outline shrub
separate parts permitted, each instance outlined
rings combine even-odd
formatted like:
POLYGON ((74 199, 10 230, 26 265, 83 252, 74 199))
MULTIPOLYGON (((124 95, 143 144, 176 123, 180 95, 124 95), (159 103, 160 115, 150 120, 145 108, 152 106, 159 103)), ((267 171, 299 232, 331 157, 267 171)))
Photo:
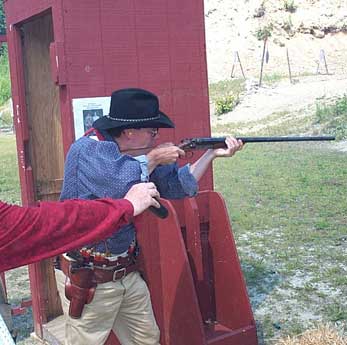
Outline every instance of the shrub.
POLYGON ((13 120, 12 115, 10 111, 0 111, 0 128, 5 127, 12 127, 13 125, 13 120))
POLYGON ((241 93, 245 91, 245 80, 243 79, 232 79, 228 80, 222 80, 215 83, 213 83, 209 84, 209 92, 210 100, 215 103, 217 99, 219 99, 227 96, 231 94, 235 95, 239 95, 241 93))
POLYGON ((265 8, 265 1, 263 1, 260 6, 261 7, 257 8, 253 16, 256 18, 259 18, 264 16, 265 14, 266 9, 265 8))
POLYGON ((5 49, 3 54, 1 55, 0 56, 0 105, 4 104, 11 96, 10 76, 9 75, 9 66, 7 50, 5 49))
POLYGON ((219 115, 232 111, 239 102, 239 97, 234 95, 228 95, 222 98, 218 98, 215 103, 216 107, 216 114, 219 115))
POLYGON ((294 0, 285 0, 284 3, 284 8, 287 12, 294 13, 296 11, 297 7, 294 3, 294 0))
POLYGON ((291 33, 293 26, 292 20, 290 15, 289 14, 288 20, 283 23, 282 27, 287 33, 291 33))
POLYGON ((273 24, 270 23, 269 25, 265 26, 262 28, 258 29, 255 35, 258 40, 261 41, 267 40, 271 36, 273 29, 273 24))

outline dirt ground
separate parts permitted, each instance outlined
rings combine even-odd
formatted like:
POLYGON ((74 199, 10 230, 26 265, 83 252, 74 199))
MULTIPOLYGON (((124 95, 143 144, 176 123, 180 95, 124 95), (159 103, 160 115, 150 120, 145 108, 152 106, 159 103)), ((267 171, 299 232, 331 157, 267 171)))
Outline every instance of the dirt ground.
MULTIPOLYGON (((340 96, 346 93, 347 87, 347 75, 316 75, 318 76, 302 77, 296 84, 291 84, 286 79, 272 86, 266 86, 259 88, 255 86, 256 81, 250 79, 247 83, 247 90, 241 99, 241 103, 231 113, 218 117, 212 114, 211 118, 212 124, 226 124, 231 122, 235 123, 239 122, 256 121, 260 123, 267 117, 276 112, 288 111, 290 112, 310 110, 317 100, 329 99, 340 96)), ((29 286, 25 267, 21 269, 10 271, 8 275, 8 285, 10 293, 10 297, 13 303, 18 303, 20 298, 26 298, 30 296, 29 290, 29 286)), ((26 314, 15 318, 16 325, 22 329, 27 329, 26 334, 20 337, 19 345, 38 345, 42 343, 32 337, 28 338, 32 324, 30 312, 26 314)), ((340 142, 335 145, 336 149, 347 152, 347 142, 340 142)))
MULTIPOLYGON (((315 110, 316 102, 329 102, 340 97, 347 94, 347 75, 313 75, 315 76, 302 77, 295 79, 295 83, 291 84, 289 80, 284 80, 271 86, 258 87, 258 80, 252 79, 246 81, 246 91, 240 96, 240 104, 237 105, 234 110, 221 116, 214 115, 214 104, 210 102, 211 124, 212 128, 217 125, 221 126, 231 123, 242 123, 244 127, 249 122, 258 122, 260 127, 265 119, 277 114, 300 114, 302 117, 311 115, 315 110)), ((347 140, 334 143, 333 147, 337 150, 347 152, 347 140)), ((226 131, 224 132, 219 131, 213 135, 224 135, 231 134, 226 131)), ((267 124, 272 123, 267 120, 267 124)))
POLYGON ((253 79, 246 81, 246 91, 242 98, 241 103, 231 112, 219 117, 212 116, 212 124, 221 124, 254 121, 261 120, 275 113, 303 111, 315 104, 317 100, 321 101, 342 96, 347 93, 347 75, 317 75, 313 76, 297 78, 295 83, 291 84, 288 80, 284 80, 277 84, 272 86, 264 86, 260 88, 255 85, 259 81, 253 79))

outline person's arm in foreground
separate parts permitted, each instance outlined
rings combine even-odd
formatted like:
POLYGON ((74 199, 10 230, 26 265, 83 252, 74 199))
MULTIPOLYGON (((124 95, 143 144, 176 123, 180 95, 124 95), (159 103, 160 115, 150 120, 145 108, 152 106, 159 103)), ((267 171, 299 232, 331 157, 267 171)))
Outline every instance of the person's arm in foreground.
POLYGON ((135 216, 141 213, 150 206, 159 207, 158 202, 152 197, 160 197, 153 183, 144 183, 133 186, 122 200, 103 199, 97 200, 67 200, 63 202, 43 202, 34 207, 24 207, 9 205, 0 201, 0 272, 51 257, 109 236, 121 226, 128 223, 135 216))

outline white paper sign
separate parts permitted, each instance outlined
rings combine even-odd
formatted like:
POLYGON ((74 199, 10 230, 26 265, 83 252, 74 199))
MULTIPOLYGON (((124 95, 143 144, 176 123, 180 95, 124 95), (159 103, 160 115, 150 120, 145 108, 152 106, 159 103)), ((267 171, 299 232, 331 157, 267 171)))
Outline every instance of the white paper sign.
POLYGON ((92 127, 93 122, 104 115, 108 115, 109 111, 110 103, 110 97, 95 97, 93 98, 80 98, 72 99, 73 114, 74 118, 75 138, 76 140, 81 137, 82 137, 84 133, 92 127))

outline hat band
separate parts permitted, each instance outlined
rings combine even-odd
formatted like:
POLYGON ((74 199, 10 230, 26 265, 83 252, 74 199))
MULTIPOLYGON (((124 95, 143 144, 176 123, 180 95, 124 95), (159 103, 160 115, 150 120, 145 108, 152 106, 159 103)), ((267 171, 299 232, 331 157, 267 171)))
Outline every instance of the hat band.
POLYGON ((154 117, 150 117, 137 119, 130 119, 118 118, 112 117, 108 115, 105 115, 107 118, 113 121, 133 122, 140 122, 147 121, 156 120, 160 119, 160 114, 158 114, 158 115, 154 117))

